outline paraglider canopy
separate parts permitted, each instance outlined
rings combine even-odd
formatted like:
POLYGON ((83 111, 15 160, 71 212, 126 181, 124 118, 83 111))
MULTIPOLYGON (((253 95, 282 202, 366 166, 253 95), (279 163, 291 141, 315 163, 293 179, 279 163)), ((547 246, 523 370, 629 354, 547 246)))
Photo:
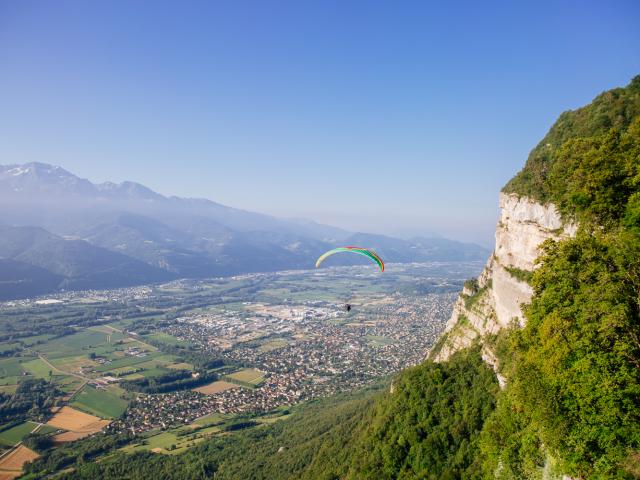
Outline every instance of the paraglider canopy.
POLYGON ((375 262, 379 267, 382 272, 385 268, 384 263, 381 259, 376 253, 369 249, 353 246, 346 246, 332 249, 320 256, 316 262, 316 268, 320 266, 323 261, 330 256, 337 253, 345 252, 358 254, 369 258, 375 262))

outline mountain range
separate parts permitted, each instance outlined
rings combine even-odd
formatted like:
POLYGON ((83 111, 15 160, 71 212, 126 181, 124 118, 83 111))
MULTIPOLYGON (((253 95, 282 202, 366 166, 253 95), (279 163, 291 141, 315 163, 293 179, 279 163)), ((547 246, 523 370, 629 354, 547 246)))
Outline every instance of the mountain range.
MULTIPOLYGON (((306 220, 283 219, 229 207, 209 200, 164 196, 140 184, 132 182, 94 184, 59 167, 42 163, 0 166, 0 299, 37 295, 63 289, 107 288, 157 282, 178 278, 198 278, 311 267, 316 257, 337 244, 354 244, 373 248, 388 262, 484 260, 489 252, 480 246, 439 238, 417 238, 406 240, 380 235, 356 233, 306 220)), ((340 257, 331 259, 334 265, 360 262, 360 258, 340 257)))

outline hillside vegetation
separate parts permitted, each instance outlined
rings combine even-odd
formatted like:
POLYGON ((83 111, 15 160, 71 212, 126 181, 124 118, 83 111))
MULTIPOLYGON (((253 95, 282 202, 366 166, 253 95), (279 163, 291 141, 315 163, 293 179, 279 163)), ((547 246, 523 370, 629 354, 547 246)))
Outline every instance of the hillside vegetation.
MULTIPOLYGON (((503 191, 529 197, 543 203, 550 202, 560 205, 563 194, 572 189, 573 184, 563 170, 563 165, 566 161, 566 155, 570 152, 578 153, 581 148, 588 148, 586 144, 608 134, 619 135, 628 130, 630 126, 640 115, 640 75, 635 77, 627 87, 613 89, 600 95, 590 104, 576 110, 562 113, 546 135, 531 152, 523 169, 504 187, 503 191)), ((609 188, 605 183, 599 182, 602 188, 609 188)), ((597 180, 607 180, 603 177, 597 180)))
POLYGON ((637 478, 640 474, 640 292, 640 77, 636 77, 628 87, 601 94, 590 106, 564 114, 533 153, 524 169, 505 189, 553 201, 564 216, 579 221, 580 228, 575 238, 544 244, 539 270, 533 274, 532 283, 535 293, 531 303, 525 310, 526 328, 502 334, 501 358, 508 383, 484 432, 488 471, 496 471, 504 478, 525 478, 535 476, 552 457, 557 470, 579 478, 637 478), (546 155, 542 153, 546 141, 552 144, 546 155))

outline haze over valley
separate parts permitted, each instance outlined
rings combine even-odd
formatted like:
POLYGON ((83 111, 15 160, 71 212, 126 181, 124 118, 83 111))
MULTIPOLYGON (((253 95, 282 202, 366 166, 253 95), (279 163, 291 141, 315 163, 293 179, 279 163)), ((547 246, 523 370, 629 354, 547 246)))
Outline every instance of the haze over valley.
MULTIPOLYGON (((38 163, 0 166, 0 258, 3 287, 0 298, 4 299, 35 295, 57 291, 109 288, 165 281, 180 278, 202 278, 310 267, 320 254, 338 244, 363 245, 375 249, 388 263, 465 260, 485 260, 489 251, 477 245, 439 238, 414 238, 407 240, 374 234, 352 232, 306 220, 287 220, 237 209, 206 200, 164 196, 134 182, 92 184, 59 167, 38 163)), ((358 258, 331 258, 328 264, 341 265, 362 263, 358 258)))

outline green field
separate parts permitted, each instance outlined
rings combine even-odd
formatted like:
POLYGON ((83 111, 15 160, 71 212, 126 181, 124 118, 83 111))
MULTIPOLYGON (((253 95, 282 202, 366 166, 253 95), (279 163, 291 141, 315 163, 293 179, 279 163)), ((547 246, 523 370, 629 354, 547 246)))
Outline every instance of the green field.
POLYGON ((238 382, 247 384, 255 386, 259 385, 264 379, 264 373, 254 369, 247 368, 233 373, 226 376, 227 379, 234 380, 238 382))
POLYGON ((11 376, 19 376, 23 374, 23 369, 20 363, 18 358, 14 357, 0 360, 0 377, 11 376))
POLYGON ((0 354, 11 351, 15 349, 21 348, 21 344, 16 342, 7 342, 9 343, 4 343, 0 344, 0 354))
POLYGON ((151 367, 139 372, 143 377, 150 378, 157 377, 161 376, 170 372, 170 370, 164 368, 158 367, 151 367))
POLYGON ((219 432, 220 428, 213 426, 209 426, 194 430, 187 427, 182 427, 150 436, 144 439, 143 442, 136 445, 131 445, 121 449, 128 453, 133 453, 143 451, 154 451, 158 453, 174 455, 181 453, 190 447, 202 441, 207 437, 219 432))
POLYGON ((173 370, 193 370, 194 368, 193 364, 188 363, 184 362, 181 362, 177 363, 170 363, 165 366, 165 368, 173 370))
POLYGON ((43 335, 38 335, 27 337, 22 338, 21 340, 24 345, 28 347, 34 346, 40 342, 44 342, 54 337, 54 335, 48 334, 41 334, 43 335))
POLYGON ((229 418, 229 416, 224 414, 218 413, 214 413, 201 417, 195 420, 194 423, 204 427, 219 423, 229 418))
POLYGON ((128 356, 117 359, 108 364, 101 365, 96 367, 96 371, 101 372, 108 372, 120 368, 124 367, 128 367, 149 362, 153 357, 154 359, 155 354, 150 354, 144 357, 128 356))
MULTIPOLYGON (((143 451, 149 451, 156 450, 157 453, 170 454, 175 454, 180 453, 183 451, 195 441, 193 440, 188 440, 184 437, 180 438, 174 432, 168 431, 146 438, 141 444, 128 446, 122 450, 128 453, 133 453, 143 451), (175 449, 170 448, 175 445, 175 449)), ((194 442, 202 441, 202 437, 194 442)))
POLYGON ((271 339, 267 341, 258 347, 259 352, 263 353, 275 350, 286 346, 290 343, 285 340, 280 338, 274 338, 276 339, 271 339))
POLYGON ((14 394, 17 388, 17 384, 8 384, 6 385, 0 385, 0 393, 5 394, 14 394))
POLYGON ((7 430, 0 432, 0 443, 7 446, 12 446, 18 443, 39 424, 33 422, 27 421, 11 428, 7 430))
POLYGON ((152 334, 145 337, 167 345, 174 346, 186 346, 191 345, 190 342, 184 341, 164 332, 157 332, 152 334))
POLYGON ((74 334, 54 339, 42 345, 37 346, 39 351, 46 354, 52 358, 79 355, 103 344, 107 343, 107 333, 85 330, 74 334))
POLYGON ((110 391, 111 390, 99 390, 87 385, 73 399, 72 406, 91 414, 104 418, 117 418, 127 409, 128 402, 110 391))
POLYGON ((114 332, 109 333, 108 336, 109 343, 114 344, 126 338, 121 332, 114 331, 114 332))
POLYGON ((366 335, 364 338, 368 340, 371 345, 376 346, 381 346, 390 345, 395 343, 395 341, 396 340, 385 337, 372 335, 366 335))
POLYGON ((212 435, 221 431, 220 427, 216 426, 207 426, 209 427, 204 427, 197 430, 197 435, 200 436, 208 436, 212 435))
POLYGON ((55 376, 54 379, 55 383, 61 391, 66 393, 70 393, 76 390, 84 381, 76 377, 70 376, 55 376))
POLYGON ((9 386, 17 386, 18 382, 24 377, 12 376, 8 376, 10 377, 4 377, 0 378, 0 386, 4 387, 9 386))
POLYGON ((95 366, 95 362, 91 360, 85 355, 79 355, 81 356, 60 357, 54 359, 50 361, 54 366, 64 371, 69 372, 73 372, 84 366, 95 366))
POLYGON ((48 366, 45 362, 38 358, 22 363, 23 368, 36 378, 49 379, 49 372, 56 373, 52 372, 52 368, 48 366))
POLYGON ((173 444, 177 443, 178 436, 171 432, 164 432, 157 435, 151 437, 147 439, 149 449, 158 448, 162 448, 167 449, 173 444))

